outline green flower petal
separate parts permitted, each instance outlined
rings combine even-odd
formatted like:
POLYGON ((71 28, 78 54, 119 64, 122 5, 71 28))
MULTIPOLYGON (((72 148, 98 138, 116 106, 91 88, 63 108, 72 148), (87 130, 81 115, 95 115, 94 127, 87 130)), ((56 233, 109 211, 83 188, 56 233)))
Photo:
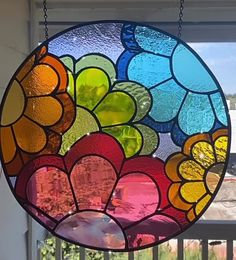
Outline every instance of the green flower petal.
POLYGON ((99 128, 95 119, 88 111, 82 108, 77 107, 76 119, 71 127, 62 137, 62 143, 61 148, 59 152, 59 154, 64 155, 70 148, 74 143, 86 134, 99 131, 99 128))
POLYGON ((69 71, 67 71, 68 77, 68 83, 67 90, 68 94, 72 97, 73 100, 75 100, 75 91, 74 78, 73 74, 69 71))
POLYGON ((85 56, 78 61, 75 66, 75 73, 77 73, 80 71, 90 67, 96 68, 100 68, 101 69, 107 73, 111 81, 111 85, 116 79, 116 72, 114 64, 109 59, 99 55, 90 54, 90 55, 85 56))
POLYGON ((61 58, 60 59, 69 70, 74 73, 74 59, 70 56, 65 56, 61 58))
POLYGON ((134 155, 141 149, 142 145, 142 137, 139 131, 135 128, 131 126, 127 125, 122 125, 124 126, 118 126, 103 128, 102 130, 107 133, 111 135, 117 139, 123 148, 126 156, 128 158, 134 155))
POLYGON ((134 82, 122 82, 115 84, 115 85, 113 89, 116 90, 121 90, 130 94, 135 99, 137 106, 137 110, 136 115, 133 121, 135 122, 136 121, 140 120, 146 115, 149 110, 151 106, 151 101, 152 103, 151 97, 147 89, 144 87, 134 82))
POLYGON ((93 109, 106 94, 108 92, 110 84, 109 83, 109 79, 105 72, 99 69, 95 68, 90 68, 83 70, 78 76, 76 80, 76 104, 84 107, 90 110, 94 110, 93 109))
POLYGON ((132 118, 135 112, 135 104, 132 98, 127 94, 122 92, 116 91, 113 92, 106 95, 106 96, 99 105, 95 108, 94 112, 98 119, 102 127, 103 126, 109 126, 126 123, 127 122, 132 118))
POLYGON ((143 137, 143 143, 142 148, 139 154, 142 155, 149 155, 153 153, 157 148, 159 144, 159 138, 156 132, 147 126, 145 125, 139 124, 135 124, 135 125, 141 133, 143 137))

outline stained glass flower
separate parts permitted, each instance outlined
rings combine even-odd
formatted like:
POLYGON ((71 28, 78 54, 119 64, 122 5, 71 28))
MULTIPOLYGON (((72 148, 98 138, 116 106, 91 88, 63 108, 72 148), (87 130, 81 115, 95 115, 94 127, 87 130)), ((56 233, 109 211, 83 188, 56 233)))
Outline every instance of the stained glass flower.
POLYGON ((142 156, 127 160, 120 146, 115 138, 103 133, 93 133, 77 141, 64 157, 57 155, 41 156, 31 162, 23 169, 18 178, 16 186, 16 193, 18 197, 29 211, 55 234, 70 241, 95 248, 113 249, 118 250, 132 249, 154 243, 167 238, 178 232, 187 222, 182 212, 173 208, 169 203, 167 195, 170 182, 165 174, 163 161, 146 156, 142 156))
POLYGON ((116 81, 116 70, 114 64, 106 57, 95 54, 90 54, 77 61, 68 56, 61 59, 68 68, 69 82, 68 91, 76 102, 77 106, 77 117, 72 127, 63 137, 63 144, 60 152, 64 155, 74 142, 84 135, 98 131, 102 131, 111 135, 119 141, 125 152, 126 157, 130 157, 136 154, 150 154, 157 148, 158 142, 158 137, 155 131, 139 122, 147 113, 151 106, 151 97, 146 89, 139 84, 131 81, 116 81))
POLYGON ((169 190, 169 198, 173 206, 186 212, 188 220, 192 221, 199 216, 209 203, 219 186, 220 181, 222 181, 228 146, 228 139, 227 130, 223 129, 215 131, 212 135, 206 134, 198 134, 191 137, 186 141, 182 151, 170 157, 166 165, 166 172, 172 183, 169 190))
POLYGON ((219 86, 212 73, 201 63, 200 59, 188 46, 183 43, 178 43, 177 40, 165 33, 141 26, 132 24, 127 24, 123 26, 122 35, 122 40, 125 50, 119 59, 118 64, 118 80, 131 80, 140 83, 148 89, 153 98, 153 105, 148 115, 144 118, 143 122, 159 132, 171 132, 172 138, 177 145, 182 146, 185 140, 190 136, 198 133, 212 131, 217 128, 221 128, 227 126, 227 120, 224 103, 219 90, 219 86))
POLYGON ((4 97, 4 102, 2 110, 1 123, 1 147, 4 161, 8 174, 13 176, 18 174, 21 168, 31 157, 42 154, 54 153, 59 150, 61 141, 61 135, 70 127, 73 120, 75 109, 70 96, 66 93, 67 81, 67 74, 61 62, 53 56, 47 53, 46 47, 42 47, 39 51, 25 62, 14 78, 8 91, 4 97))

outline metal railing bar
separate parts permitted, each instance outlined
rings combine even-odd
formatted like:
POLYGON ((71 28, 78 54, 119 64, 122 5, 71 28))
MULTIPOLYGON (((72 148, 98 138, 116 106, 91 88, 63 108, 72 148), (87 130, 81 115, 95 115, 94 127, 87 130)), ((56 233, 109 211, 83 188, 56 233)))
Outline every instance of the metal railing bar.
POLYGON ((56 260, 62 260, 62 240, 56 237, 56 243, 55 247, 56 246, 55 250, 55 254, 56 260))
POLYGON ((204 240, 206 239, 202 240, 202 260, 208 260, 208 240, 204 240))
POLYGON ((158 260, 158 246, 154 246, 152 249, 153 259, 154 260, 158 260))
POLYGON ((128 255, 128 260, 134 260, 134 252, 129 252, 128 255))
POLYGON ((80 258, 78 259, 82 260, 85 260, 86 259, 85 255, 86 256, 85 248, 84 247, 80 247, 80 258))
POLYGON ((227 260, 233 260, 234 256, 233 247, 233 240, 227 240, 227 245, 226 243, 227 251, 227 260))
POLYGON ((104 260, 109 260, 110 259, 109 254, 109 252, 105 251, 104 254, 104 260))
POLYGON ((184 258, 184 240, 182 239, 178 239, 177 242, 177 259, 179 260, 183 260, 184 258))

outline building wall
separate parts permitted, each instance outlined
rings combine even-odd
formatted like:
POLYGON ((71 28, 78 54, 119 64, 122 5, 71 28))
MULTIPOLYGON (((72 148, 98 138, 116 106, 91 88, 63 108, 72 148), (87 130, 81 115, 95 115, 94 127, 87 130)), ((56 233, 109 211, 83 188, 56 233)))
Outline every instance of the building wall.
MULTIPOLYGON (((16 69, 26 56, 29 51, 29 32, 28 28, 29 14, 28 0, 0 0, 0 92, 1 98, 3 92, 16 69)), ((27 258, 26 234, 27 230, 27 215, 19 205, 12 195, 5 178, 4 174, 1 171, 0 180, 0 260, 26 260, 27 258)))

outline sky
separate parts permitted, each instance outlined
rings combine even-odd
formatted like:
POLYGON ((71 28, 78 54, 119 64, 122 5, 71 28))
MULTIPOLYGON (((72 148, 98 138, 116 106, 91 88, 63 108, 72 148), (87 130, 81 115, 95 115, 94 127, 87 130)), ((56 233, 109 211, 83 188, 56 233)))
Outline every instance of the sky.
POLYGON ((236 43, 222 43, 216 42, 218 43, 188 43, 201 57, 211 70, 216 77, 220 84, 225 94, 236 94, 236 43))

